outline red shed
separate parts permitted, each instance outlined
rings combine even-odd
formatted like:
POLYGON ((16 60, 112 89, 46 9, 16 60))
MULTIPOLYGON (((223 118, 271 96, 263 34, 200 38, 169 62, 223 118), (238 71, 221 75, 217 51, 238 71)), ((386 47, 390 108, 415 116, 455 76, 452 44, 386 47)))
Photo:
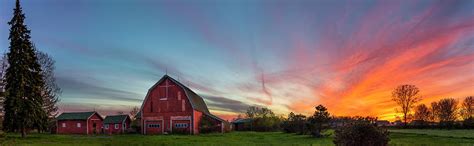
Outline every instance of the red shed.
POLYGON ((129 115, 114 115, 112 116, 108 116, 104 119, 103 124, 104 122, 104 129, 105 133, 110 134, 116 134, 125 133, 128 128, 129 130, 131 121, 129 115))
POLYGON ((69 113, 63 113, 57 117, 57 121, 56 125, 58 134, 94 134, 101 133, 102 131, 102 124, 103 118, 96 112, 73 112, 69 113))
POLYGON ((217 132, 224 132, 224 126, 227 122, 218 117, 211 114, 208 109, 202 97, 198 95, 190 89, 169 76, 165 75, 149 89, 144 101, 143 102, 140 111, 140 116, 142 130, 142 134, 152 134, 175 133, 181 133, 198 134, 200 129, 199 125, 200 121, 204 118, 212 124, 212 131, 217 132))

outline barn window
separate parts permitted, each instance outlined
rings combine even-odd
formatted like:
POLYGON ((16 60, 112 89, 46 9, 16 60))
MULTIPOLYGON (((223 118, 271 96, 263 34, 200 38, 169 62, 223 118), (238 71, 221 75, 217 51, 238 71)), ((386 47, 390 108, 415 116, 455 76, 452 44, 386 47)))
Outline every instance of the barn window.
POLYGON ((66 123, 62 123, 62 127, 66 127, 66 123))
POLYGON ((126 123, 123 123, 122 128, 125 129, 126 129, 126 123))
POLYGON ((104 126, 105 129, 109 129, 109 125, 107 124, 105 125, 104 126))
POLYGON ((81 123, 77 123, 77 127, 80 128, 81 127, 81 123))
POLYGON ((181 100, 181 92, 179 90, 177 94, 178 100, 181 100))
POLYGON ((115 125, 115 129, 119 129, 119 124, 115 124, 114 127, 115 125))
POLYGON ((186 123, 176 123, 175 126, 177 128, 187 128, 188 126, 188 124, 186 123))
POLYGON ((160 124, 148 124, 148 128, 159 128, 160 126, 160 124))

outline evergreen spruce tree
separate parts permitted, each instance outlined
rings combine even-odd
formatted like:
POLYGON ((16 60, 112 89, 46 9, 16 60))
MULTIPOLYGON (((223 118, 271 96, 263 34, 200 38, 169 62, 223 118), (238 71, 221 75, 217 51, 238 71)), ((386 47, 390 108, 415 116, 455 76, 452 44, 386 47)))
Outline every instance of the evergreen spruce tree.
POLYGON ((43 99, 41 95, 41 90, 44 84, 41 73, 41 67, 38 62, 32 42, 30 40, 30 31, 24 23, 25 16, 22 12, 19 0, 17 0, 12 19, 7 23, 11 26, 9 38, 10 42, 10 49, 7 55, 9 67, 6 71, 6 94, 4 103, 5 117, 3 124, 4 130, 10 132, 17 131, 21 132, 22 137, 26 137, 27 130, 32 128, 37 123, 47 123, 43 121, 47 115, 43 108, 43 99))

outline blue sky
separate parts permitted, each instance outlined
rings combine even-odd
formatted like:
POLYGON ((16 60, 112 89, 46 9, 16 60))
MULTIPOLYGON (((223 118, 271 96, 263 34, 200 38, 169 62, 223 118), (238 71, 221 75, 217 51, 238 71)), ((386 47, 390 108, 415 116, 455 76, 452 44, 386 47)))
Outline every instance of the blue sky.
MULTIPOLYGON (((396 116, 393 111, 395 105, 389 102, 390 91, 399 84, 409 83, 419 86, 424 94, 426 103, 448 96, 458 98, 474 94, 473 44, 474 2, 469 0, 447 1, 326 1, 322 0, 280 1, 190 1, 182 0, 174 1, 78 0, 70 1, 58 0, 23 0, 22 5, 26 18, 26 23, 31 30, 32 40, 38 49, 52 55, 56 61, 58 82, 63 91, 60 105, 61 111, 75 111, 96 110, 106 113, 121 111, 127 112, 132 106, 140 106, 149 87, 167 73, 190 87, 205 98, 212 112, 222 116, 233 117, 250 105, 266 106, 283 115, 290 111, 311 114, 315 105, 325 103, 333 113, 340 115, 363 115, 380 116, 387 119, 396 116), (385 109, 375 111, 376 106, 385 109), (414 56, 405 53, 413 51, 414 56), (373 86, 383 86, 373 90, 373 86), (441 74, 445 79, 439 81, 441 74)), ((8 25, 14 6, 14 0, 0 1, 0 47, 2 52, 8 49, 8 25)))

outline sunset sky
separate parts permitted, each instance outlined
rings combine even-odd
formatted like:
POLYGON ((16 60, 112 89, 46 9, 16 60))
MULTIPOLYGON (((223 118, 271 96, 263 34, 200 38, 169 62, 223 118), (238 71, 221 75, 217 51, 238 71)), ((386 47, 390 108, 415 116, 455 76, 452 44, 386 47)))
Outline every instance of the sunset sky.
MULTIPOLYGON (((325 105, 333 115, 346 115, 377 116, 382 119, 394 120, 396 104, 390 99, 392 90, 402 84, 414 84, 421 90, 422 103, 429 103, 447 97, 461 99, 474 94, 474 0, 443 1, 433 0, 415 1, 409 0, 401 1, 283 0, 249 0, 235 1, 217 0, 213 1, 175 0, 158 1, 154 0, 22 0, 22 6, 33 41, 38 49, 51 55, 56 61, 56 73, 57 81, 63 91, 60 100, 60 111, 85 111, 96 110, 102 113, 128 112, 133 106, 140 106, 148 89, 166 73, 188 86, 204 98, 211 112, 229 120, 252 105, 268 107, 278 114, 285 115, 292 111, 297 113, 310 114, 314 112, 314 107, 319 104, 325 105)), ((7 52, 9 45, 8 35, 10 26, 6 23, 12 18, 14 0, 1 0, 0 5, 0 51, 7 52)))

